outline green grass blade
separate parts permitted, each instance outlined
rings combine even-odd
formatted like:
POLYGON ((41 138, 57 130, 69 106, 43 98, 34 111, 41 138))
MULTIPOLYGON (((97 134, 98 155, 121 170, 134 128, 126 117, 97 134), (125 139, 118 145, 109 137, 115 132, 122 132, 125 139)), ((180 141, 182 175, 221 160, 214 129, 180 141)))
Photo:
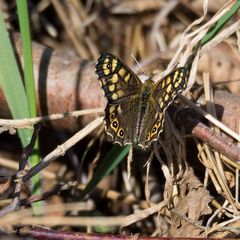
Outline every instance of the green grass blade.
POLYGON ((223 27, 233 16, 239 9, 240 7, 240 0, 236 1, 234 5, 232 6, 230 10, 225 13, 219 20, 208 32, 200 42, 201 47, 202 46, 208 42, 217 35, 217 34, 223 27))
MULTIPOLYGON (((34 75, 33 71, 32 50, 31 40, 30 33, 29 21, 27 5, 27 0, 17 0, 17 6, 19 19, 20 29, 22 40, 23 47, 24 67, 24 76, 25 88, 28 101, 29 112, 31 117, 36 117, 37 113, 36 105, 35 86, 34 75)), ((37 138, 33 153, 29 160, 30 166, 33 166, 40 162, 39 149, 38 139, 37 138)), ((40 181, 40 173, 31 179, 33 187, 33 194, 41 194, 40 181)), ((41 202, 37 202, 33 204, 34 211, 36 214, 41 213, 41 206, 42 206, 41 202)))
MULTIPOLYGON (((14 54, 9 37, 8 33, 5 27, 3 16, 2 12, 0 10, 0 86, 3 91, 4 95, 6 99, 12 115, 14 119, 18 119, 25 118, 30 116, 29 114, 28 103, 21 77, 16 60, 14 54)), ((31 136, 32 130, 23 129, 18 131, 19 136, 24 147, 29 143, 31 136)))
POLYGON ((28 99, 29 108, 31 117, 35 117, 37 115, 36 108, 36 102, 34 76, 33 71, 32 50, 31 44, 30 31, 28 13, 27 4, 26 0, 17 0, 17 6, 19 19, 20 29, 23 47, 24 65, 24 77, 26 94, 28 99))
POLYGON ((99 165, 94 173, 93 177, 87 185, 85 189, 81 192, 80 196, 81 200, 83 198, 93 190, 99 182, 113 170, 127 155, 131 146, 132 145, 128 145, 124 147, 121 147, 117 144, 115 144, 111 150, 106 156, 104 159, 99 165))

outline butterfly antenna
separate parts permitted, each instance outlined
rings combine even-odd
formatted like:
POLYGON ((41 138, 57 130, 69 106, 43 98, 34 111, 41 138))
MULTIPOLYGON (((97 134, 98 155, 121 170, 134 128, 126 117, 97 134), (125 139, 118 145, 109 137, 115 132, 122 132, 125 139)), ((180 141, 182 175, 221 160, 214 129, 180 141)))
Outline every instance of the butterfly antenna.
POLYGON ((143 74, 147 76, 147 75, 143 69, 138 61, 132 53, 131 52, 131 56, 134 60, 143 73, 143 74))

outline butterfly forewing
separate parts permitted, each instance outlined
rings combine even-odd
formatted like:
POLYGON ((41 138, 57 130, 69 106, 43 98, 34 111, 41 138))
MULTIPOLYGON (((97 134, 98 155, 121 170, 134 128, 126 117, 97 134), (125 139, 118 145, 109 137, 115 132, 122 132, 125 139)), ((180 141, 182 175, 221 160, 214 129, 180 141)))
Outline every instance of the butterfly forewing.
POLYGON ((125 65, 116 57, 111 54, 107 53, 102 53, 99 58, 96 67, 96 72, 98 75, 100 80, 106 97, 107 97, 109 104, 117 104, 123 100, 133 95, 138 95, 141 88, 141 82, 135 74, 125 65))
POLYGON ((186 67, 182 67, 176 69, 163 78, 162 80, 157 83, 156 84, 153 93, 153 97, 156 102, 158 105, 158 111, 160 112, 164 112, 177 96, 177 94, 183 91, 186 87, 189 73, 189 69, 186 67))

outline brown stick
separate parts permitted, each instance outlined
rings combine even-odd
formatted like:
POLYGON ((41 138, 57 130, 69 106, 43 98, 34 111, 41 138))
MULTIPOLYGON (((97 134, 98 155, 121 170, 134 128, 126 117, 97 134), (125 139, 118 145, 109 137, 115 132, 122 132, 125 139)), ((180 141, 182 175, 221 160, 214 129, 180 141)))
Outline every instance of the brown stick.
MULTIPOLYGON (((138 234, 134 236, 135 235, 128 236, 130 235, 121 235, 97 234, 91 233, 93 234, 77 232, 64 232, 42 229, 38 229, 34 228, 28 231, 29 232, 23 231, 19 233, 25 235, 23 236, 28 236, 39 239, 46 239, 44 238, 51 239, 85 239, 92 240, 97 239, 102 240, 100 239, 111 240, 133 239, 144 240, 175 240, 173 239, 182 240, 192 240, 197 238, 180 238, 152 237, 145 237, 138 235, 138 234)), ((216 240, 220 240, 220 238, 215 238, 213 239, 216 240)), ((205 238, 200 238, 198 239, 202 240, 205 238)), ((212 240, 213 238, 209 238, 207 239, 212 240)))
POLYGON ((232 143, 230 139, 225 138, 215 132, 204 124, 199 121, 195 115, 192 110, 188 109, 183 111, 179 114, 180 121, 184 126, 187 129, 196 137, 200 139, 230 159, 234 161, 239 161, 240 159, 240 150, 236 145, 232 143))
MULTIPOLYGON (((60 113, 69 112, 82 109, 91 109, 105 106, 105 99, 102 93, 99 82, 95 73, 95 61, 85 60, 55 51, 42 45, 32 42, 35 83, 38 111, 39 116, 55 113, 60 113)), ((51 122, 51 126, 75 132, 96 118, 96 114, 91 114, 77 119, 73 117, 51 122)), ((0 87, 0 118, 12 118, 2 91, 0 87)), ((15 47, 17 56, 21 61, 23 57, 21 40, 17 33, 12 36, 15 47)))
POLYGON ((19 163, 18 179, 17 179, 14 192, 13 197, 11 204, 0 210, 0 217, 4 216, 5 215, 10 212, 14 211, 19 207, 20 201, 20 196, 22 187, 22 183, 23 183, 22 179, 24 172, 23 172, 25 168, 27 161, 28 157, 31 155, 33 150, 34 150, 34 146, 36 141, 39 129, 39 125, 36 125, 30 142, 24 149, 21 157, 21 161, 19 163))

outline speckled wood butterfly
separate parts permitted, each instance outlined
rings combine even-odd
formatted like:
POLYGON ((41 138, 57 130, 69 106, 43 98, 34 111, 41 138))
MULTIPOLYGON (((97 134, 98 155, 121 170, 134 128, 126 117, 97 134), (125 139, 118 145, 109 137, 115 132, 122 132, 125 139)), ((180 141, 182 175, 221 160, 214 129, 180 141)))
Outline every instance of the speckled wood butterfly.
POLYGON ((174 101, 178 93, 182 92, 186 87, 189 74, 189 67, 183 67, 177 68, 158 82, 154 83, 149 77, 143 84, 141 81, 131 70, 116 57, 108 53, 102 53, 99 58, 96 67, 96 73, 98 74, 103 90, 108 101, 105 110, 105 127, 107 134, 111 136, 114 142, 123 145, 131 143, 145 149, 150 146, 152 142, 157 140, 163 129, 164 114, 169 105, 174 101))

